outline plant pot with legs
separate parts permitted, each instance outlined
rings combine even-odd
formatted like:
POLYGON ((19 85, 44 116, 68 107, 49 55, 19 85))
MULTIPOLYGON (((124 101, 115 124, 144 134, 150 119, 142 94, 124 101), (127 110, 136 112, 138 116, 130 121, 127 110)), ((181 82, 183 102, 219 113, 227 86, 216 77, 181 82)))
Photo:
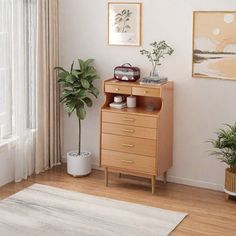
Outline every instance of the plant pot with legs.
POLYGON ((210 140, 210 142, 213 146, 215 150, 210 154, 216 157, 221 161, 227 164, 228 166, 225 171, 225 182, 224 191, 226 192, 226 196, 228 199, 229 195, 236 196, 236 123, 233 125, 226 124, 225 123, 226 127, 225 129, 221 129, 216 133, 218 138, 210 140))
POLYGON ((60 100, 64 105, 65 109, 69 116, 75 111, 78 119, 79 136, 78 143, 78 150, 74 151, 67 152, 67 173, 75 177, 85 176, 91 173, 91 152, 81 150, 81 126, 82 120, 84 120, 86 116, 86 107, 92 107, 93 102, 90 95, 94 96, 96 99, 99 94, 99 90, 93 85, 94 80, 100 79, 95 69, 92 65, 93 60, 89 59, 85 61, 78 59, 79 64, 79 68, 74 69, 74 61, 71 66, 70 71, 68 71, 61 67, 55 67, 59 72, 58 77, 59 77, 58 81, 61 86, 61 93, 60 100))

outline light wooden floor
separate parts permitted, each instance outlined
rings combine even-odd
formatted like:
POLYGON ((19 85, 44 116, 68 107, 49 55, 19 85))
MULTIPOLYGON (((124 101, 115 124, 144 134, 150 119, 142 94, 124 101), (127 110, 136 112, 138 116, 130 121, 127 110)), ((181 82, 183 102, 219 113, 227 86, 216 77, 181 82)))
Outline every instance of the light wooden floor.
POLYGON ((228 201, 225 200, 225 195, 220 192, 208 190, 171 183, 165 185, 161 182, 157 182, 157 187, 156 194, 153 196, 150 191, 150 182, 144 179, 126 176, 118 177, 118 174, 110 174, 109 183, 109 187, 105 187, 104 182, 104 173, 101 171, 94 171, 90 176, 82 178, 73 178, 66 174, 65 166, 59 166, 55 168, 37 176, 33 176, 26 181, 22 181, 21 183, 11 183, 0 188, 0 199, 3 199, 35 183, 43 184, 81 192, 99 196, 104 196, 110 198, 148 205, 161 208, 190 213, 187 217, 175 230, 172 235, 178 235, 183 236, 188 235, 209 235, 232 236, 236 236, 236 201, 232 199, 228 201))

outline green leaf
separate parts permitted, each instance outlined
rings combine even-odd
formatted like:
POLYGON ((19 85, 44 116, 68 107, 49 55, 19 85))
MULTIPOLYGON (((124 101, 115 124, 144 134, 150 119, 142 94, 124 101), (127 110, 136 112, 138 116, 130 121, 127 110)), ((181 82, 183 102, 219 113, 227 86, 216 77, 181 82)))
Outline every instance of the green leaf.
POLYGON ((74 111, 76 107, 74 103, 67 101, 69 102, 65 103, 65 109, 66 111, 69 115, 70 116, 73 111, 74 111))
POLYGON ((75 90, 80 90, 78 89, 82 88, 81 82, 77 80, 77 82, 76 80, 73 84, 73 86, 75 90))
POLYGON ((81 89, 78 94, 78 98, 82 98, 86 97, 87 91, 85 89, 81 89))
POLYGON ((84 73, 78 70, 74 70, 70 73, 74 76, 77 77, 82 74, 84 73))
POLYGON ((74 78, 72 74, 68 74, 66 78, 65 77, 66 82, 71 83, 73 84, 74 80, 74 78))
POLYGON ((93 103, 91 99, 92 98, 86 97, 84 98, 83 99, 84 103, 85 102, 88 107, 92 107, 93 103))
POLYGON ((83 71, 84 71, 85 67, 84 65, 84 61, 80 59, 78 59, 80 67, 80 70, 83 71))
POLYGON ((96 73, 96 71, 94 67, 93 66, 89 66, 87 69, 87 72, 90 73, 96 73))
POLYGON ((64 89, 71 88, 71 84, 64 81, 59 81, 60 84, 62 88, 62 92, 64 89))
POLYGON ((97 97, 99 94, 99 90, 95 87, 91 87, 90 90, 91 95, 92 93, 97 99, 97 97))
POLYGON ((96 75, 94 76, 92 76, 87 79, 89 83, 93 82, 95 80, 100 79, 100 77, 96 75))
POLYGON ((68 74, 68 72, 63 72, 65 71, 61 72, 58 74, 59 79, 58 80, 59 83, 64 82, 65 82, 65 80, 68 74))
POLYGON ((77 99, 76 109, 83 108, 84 108, 84 104, 83 100, 79 99, 77 99))
POLYGON ((95 60, 93 59, 89 59, 84 62, 84 67, 86 68, 95 60))
POLYGON ((63 92, 60 97, 60 102, 62 102, 70 96, 74 96, 70 94, 72 93, 67 92, 63 92))
POLYGON ((84 120, 86 116, 86 110, 84 108, 80 107, 77 109, 76 108, 77 116, 78 118, 82 120, 84 120))
POLYGON ((84 88, 87 89, 91 86, 90 85, 89 82, 85 79, 81 79, 81 83, 84 88))
POLYGON ((59 78, 63 78, 67 76, 69 73, 65 71, 63 71, 59 73, 58 76, 59 78))

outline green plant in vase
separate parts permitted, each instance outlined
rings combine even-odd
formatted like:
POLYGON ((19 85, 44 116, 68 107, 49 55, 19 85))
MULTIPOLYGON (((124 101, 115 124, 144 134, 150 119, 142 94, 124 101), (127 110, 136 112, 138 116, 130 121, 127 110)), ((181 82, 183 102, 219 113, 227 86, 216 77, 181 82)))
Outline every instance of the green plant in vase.
POLYGON ((81 176, 86 175, 91 172, 91 157, 90 159, 91 153, 89 152, 81 151, 81 121, 85 119, 86 115, 86 107, 92 107, 93 103, 92 98, 93 97, 97 98, 99 94, 99 90, 95 87, 93 83, 96 79, 100 79, 95 69, 92 65, 93 59, 89 59, 85 61, 78 59, 79 64, 79 68, 74 68, 74 62, 73 62, 69 71, 61 67, 54 68, 59 71, 58 77, 58 81, 61 86, 61 91, 60 102, 64 104, 64 107, 69 116, 75 111, 78 119, 79 132, 78 149, 77 151, 71 151, 67 153, 67 169, 68 173, 74 176, 81 176))
POLYGON ((150 73, 150 77, 159 78, 159 75, 156 67, 162 64, 160 62, 162 58, 165 58, 165 55, 172 55, 173 51, 174 52, 173 48, 168 45, 165 41, 161 41, 157 43, 155 40, 154 42, 149 45, 152 46, 152 51, 149 51, 144 49, 140 50, 141 55, 145 55, 151 63, 152 65, 152 70, 150 73))
POLYGON ((226 124, 225 123, 226 128, 221 128, 217 133, 216 131, 217 137, 216 139, 212 139, 207 142, 211 143, 214 149, 210 154, 211 155, 217 158, 222 162, 229 166, 226 168, 225 177, 225 189, 230 192, 236 193, 236 123, 232 125, 226 124))

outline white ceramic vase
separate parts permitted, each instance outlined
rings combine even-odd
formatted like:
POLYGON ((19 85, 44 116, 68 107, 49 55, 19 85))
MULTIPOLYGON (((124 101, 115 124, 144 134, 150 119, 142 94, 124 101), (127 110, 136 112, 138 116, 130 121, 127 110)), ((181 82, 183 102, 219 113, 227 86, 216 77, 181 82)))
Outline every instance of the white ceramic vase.
POLYGON ((91 173, 91 152, 84 151, 83 150, 79 156, 77 151, 71 151, 67 153, 67 173, 73 176, 74 177, 78 177, 85 176, 91 173))

